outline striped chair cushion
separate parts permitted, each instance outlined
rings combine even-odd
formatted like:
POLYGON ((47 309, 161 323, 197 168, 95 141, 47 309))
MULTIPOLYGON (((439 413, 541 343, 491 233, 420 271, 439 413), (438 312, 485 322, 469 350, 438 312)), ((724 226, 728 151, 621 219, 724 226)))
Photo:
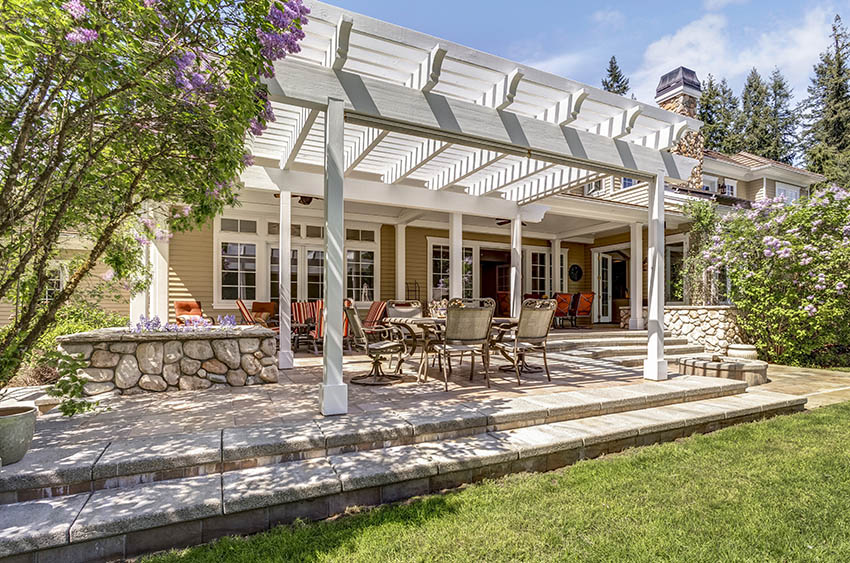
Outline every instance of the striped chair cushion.
POLYGON ((240 312, 243 319, 244 324, 250 325, 257 324, 253 316, 248 309, 244 302, 240 299, 236 300, 236 304, 240 312))
POLYGON ((374 327, 381 324, 381 320, 384 318, 386 311, 386 301, 373 301, 370 307, 365 320, 363 323, 364 327, 374 327))
POLYGON ((307 320, 314 317, 314 308, 312 303, 304 302, 291 302, 291 317, 293 322, 298 323, 305 324, 307 320))

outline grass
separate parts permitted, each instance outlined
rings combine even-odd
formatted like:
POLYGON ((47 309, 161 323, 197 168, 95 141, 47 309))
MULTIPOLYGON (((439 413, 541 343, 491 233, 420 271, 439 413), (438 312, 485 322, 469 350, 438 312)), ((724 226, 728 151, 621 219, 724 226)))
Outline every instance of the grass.
POLYGON ((227 538, 208 545, 151 557, 155 563, 305 561, 381 562, 386 561, 476 561, 846 561, 850 560, 850 402, 807 413, 780 417, 667 444, 637 449, 615 456, 588 461, 551 473, 516 475, 468 487, 458 492, 432 496, 403 505, 384 507, 330 521, 282 527, 248 538, 227 538))

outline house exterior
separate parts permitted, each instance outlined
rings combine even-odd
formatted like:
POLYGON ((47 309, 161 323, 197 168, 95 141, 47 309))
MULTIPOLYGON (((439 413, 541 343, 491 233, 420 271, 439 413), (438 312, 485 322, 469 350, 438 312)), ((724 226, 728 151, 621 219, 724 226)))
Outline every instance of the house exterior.
MULTIPOLYGON (((495 297, 497 292, 509 291, 514 313, 524 293, 595 292, 593 323, 615 323, 619 306, 631 306, 631 328, 644 328, 643 304, 649 302, 650 348, 648 378, 665 377, 660 311, 664 303, 682 300, 671 284, 686 249, 686 221, 680 206, 689 199, 711 197, 726 205, 783 194, 790 198, 802 196, 821 176, 745 153, 730 156, 702 150, 699 121, 694 118, 699 82, 691 70, 679 69, 663 77, 656 104, 645 104, 436 38, 318 2, 308 2, 312 13, 300 54, 279 63, 269 84, 276 120, 264 134, 245 142, 256 162, 241 175, 240 207, 227 210, 203 228, 146 246, 146 259, 154 273, 150 290, 125 301, 105 304, 135 318, 142 314, 173 318, 175 300, 198 299, 207 315, 237 314, 236 301, 276 301, 287 319, 291 301, 326 300, 328 320, 340 316, 343 296, 364 308, 374 299, 417 299, 423 302, 449 297, 495 297)), ((341 370, 341 348, 325 344, 326 371, 341 370)), ((292 366, 286 338, 282 337, 281 367, 292 366)), ((322 409, 341 408, 325 396, 322 409)), ((12 309, 0 305, 0 317, 7 318, 12 309)))

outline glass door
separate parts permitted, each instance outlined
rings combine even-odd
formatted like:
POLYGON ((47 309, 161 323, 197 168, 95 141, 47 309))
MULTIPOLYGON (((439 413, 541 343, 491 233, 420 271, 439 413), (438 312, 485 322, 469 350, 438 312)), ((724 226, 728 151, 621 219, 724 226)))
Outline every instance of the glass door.
POLYGON ((324 295, 324 250, 305 248, 306 264, 306 301, 314 301, 323 299, 324 295))
POLYGON ((605 254, 599 254, 599 269, 598 288, 597 292, 599 300, 599 322, 611 322, 612 288, 611 278, 612 260, 612 256, 605 254))
MULTIPOLYGON (((277 305, 279 300, 279 292, 278 285, 280 280, 279 257, 279 247, 271 247, 269 268, 270 276, 269 282, 270 282, 269 292, 270 300, 277 305)), ((299 249, 293 248, 291 251, 291 285, 290 302, 298 301, 298 263, 299 249)))

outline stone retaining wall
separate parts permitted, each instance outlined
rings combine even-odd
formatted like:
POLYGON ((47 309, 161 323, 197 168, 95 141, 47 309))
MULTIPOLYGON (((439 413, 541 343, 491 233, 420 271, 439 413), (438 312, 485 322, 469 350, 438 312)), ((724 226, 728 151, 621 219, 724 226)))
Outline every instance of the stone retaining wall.
MULTIPOLYGON (((703 346, 707 352, 725 354, 729 345, 743 343, 737 323, 737 309, 733 306, 724 305, 718 306, 677 306, 665 306, 664 313, 665 329, 670 331, 673 337, 687 337, 690 343, 703 346)), ((628 327, 630 315, 629 307, 620 308, 621 327, 628 327)), ((646 308, 644 308, 644 318, 646 318, 646 308)))
POLYGON ((88 365, 80 373, 88 381, 83 389, 86 395, 93 396, 105 393, 129 394, 178 390, 206 389, 215 386, 241 386, 278 382, 275 332, 261 327, 236 327, 225 329, 199 330, 187 332, 161 332, 131 333, 123 328, 113 328, 57 337, 59 351, 81 357, 88 365))

